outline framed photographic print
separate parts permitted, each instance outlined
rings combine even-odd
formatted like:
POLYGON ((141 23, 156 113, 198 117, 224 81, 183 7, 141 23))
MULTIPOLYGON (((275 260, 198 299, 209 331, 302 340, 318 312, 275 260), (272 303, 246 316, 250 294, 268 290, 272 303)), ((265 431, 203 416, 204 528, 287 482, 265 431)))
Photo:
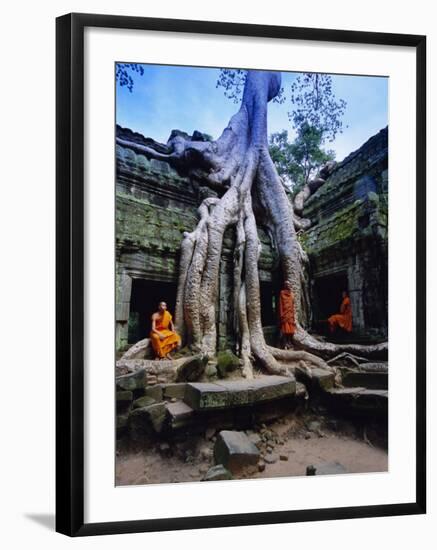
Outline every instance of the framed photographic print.
POLYGON ((425 36, 406 35, 70 13, 57 19, 57 530, 71 536, 199 528, 425 513, 425 36))

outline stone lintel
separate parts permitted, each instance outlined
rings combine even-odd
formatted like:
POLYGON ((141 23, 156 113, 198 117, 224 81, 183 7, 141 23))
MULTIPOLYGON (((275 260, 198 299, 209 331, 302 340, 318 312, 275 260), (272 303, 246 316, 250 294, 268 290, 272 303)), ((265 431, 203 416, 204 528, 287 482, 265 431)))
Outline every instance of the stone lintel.
POLYGON ((239 406, 252 405, 289 396, 294 396, 296 392, 296 382, 294 378, 278 376, 266 376, 252 380, 220 381, 214 383, 191 383, 187 384, 184 401, 196 410, 202 410, 219 409, 239 406))

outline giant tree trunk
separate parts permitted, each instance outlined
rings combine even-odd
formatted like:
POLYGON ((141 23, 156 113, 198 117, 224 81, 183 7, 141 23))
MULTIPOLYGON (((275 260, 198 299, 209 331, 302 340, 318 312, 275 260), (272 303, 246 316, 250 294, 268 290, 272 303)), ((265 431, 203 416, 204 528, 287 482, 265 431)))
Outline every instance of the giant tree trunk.
POLYGON ((280 72, 248 71, 240 109, 232 118, 218 140, 214 142, 189 141, 177 135, 168 142, 169 154, 157 153, 147 147, 138 145, 139 152, 162 159, 176 166, 183 166, 192 176, 222 192, 221 198, 207 198, 199 207, 200 220, 194 232, 183 234, 176 308, 176 326, 194 350, 212 357, 216 351, 216 307, 223 236, 228 227, 235 226, 237 235, 234 258, 234 306, 240 353, 243 361, 243 375, 250 377, 252 360, 257 360, 269 373, 284 373, 283 361, 296 364, 302 361, 309 365, 321 366, 325 362, 320 358, 328 358, 342 351, 377 357, 387 352, 387 344, 367 348, 363 346, 341 346, 317 341, 305 330, 308 304, 304 291, 304 253, 296 237, 294 213, 269 153, 267 134, 267 103, 278 94, 281 82, 280 72), (258 268, 260 245, 253 208, 253 200, 261 208, 264 224, 268 225, 280 257, 283 285, 294 293, 298 329, 294 338, 297 350, 279 351, 266 345, 261 323, 260 290, 258 268))

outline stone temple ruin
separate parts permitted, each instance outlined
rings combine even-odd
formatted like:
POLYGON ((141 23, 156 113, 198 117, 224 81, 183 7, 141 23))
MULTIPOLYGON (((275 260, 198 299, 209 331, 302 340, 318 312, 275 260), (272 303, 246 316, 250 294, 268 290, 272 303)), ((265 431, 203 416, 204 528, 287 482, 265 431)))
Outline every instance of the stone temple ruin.
MULTIPOLYGON (((370 363, 358 358, 339 358, 336 373, 315 369, 310 376, 306 371, 296 372, 296 380, 277 376, 261 377, 248 381, 234 376, 238 369, 233 332, 232 291, 232 261, 233 229, 226 232, 221 262, 217 327, 219 359, 216 371, 208 377, 201 359, 194 357, 194 366, 185 377, 177 368, 179 364, 176 360, 173 377, 132 367, 117 372, 117 426, 119 436, 127 436, 132 443, 139 443, 150 436, 169 437, 206 430, 246 429, 280 417, 287 412, 311 405, 387 423, 387 363, 370 363)), ((300 232, 299 239, 310 260, 310 330, 321 333, 323 320, 339 310, 342 291, 347 290, 351 299, 353 319, 353 334, 342 337, 361 344, 387 339, 388 283, 387 267, 388 241, 388 128, 385 128, 340 162, 324 184, 305 201, 303 216, 311 220, 311 228, 300 232)), ((151 327, 150 319, 159 301, 165 300, 171 312, 175 311, 179 255, 183 232, 193 230, 197 222, 197 207, 205 197, 216 195, 216 190, 201 186, 166 163, 140 154, 136 145, 146 145, 158 151, 163 147, 151 139, 117 126, 117 137, 124 141, 116 146, 116 343, 117 357, 137 342, 148 337, 151 327)), ((278 260, 267 233, 259 222, 259 236, 262 246, 259 268, 262 305, 262 322, 267 341, 278 342, 278 299, 280 290, 278 260)), ((234 435, 219 437, 221 453, 229 453, 234 435), (227 448, 224 442, 227 437, 231 442, 227 448)), ((226 479, 226 474, 220 471, 215 479, 226 479)), ((195 140, 205 139, 197 131, 195 140)))
MULTIPOLYGON (((306 201, 303 216, 311 220, 312 226, 300 235, 300 240, 310 259, 311 283, 312 324, 316 328, 319 321, 338 311, 342 290, 348 290, 351 299, 354 324, 353 340, 385 339, 387 335, 387 242, 388 131, 386 127, 340 163, 324 185, 306 201)), ((147 336, 150 330, 150 317, 158 301, 165 298, 172 312, 175 306, 179 255, 183 232, 193 230, 197 222, 197 208, 203 198, 215 191, 198 185, 177 172, 166 163, 135 153, 135 143, 145 144, 159 150, 159 144, 118 126, 116 134, 132 144, 132 148, 117 146, 116 217, 116 348, 121 350, 147 336)), ((277 306, 280 287, 276 276, 278 261, 265 231, 259 227, 262 250, 260 263, 263 327, 270 340, 277 339, 277 306)), ((228 230, 221 264, 218 329, 219 349, 233 348, 232 312, 229 307, 232 288, 232 230, 228 230)))

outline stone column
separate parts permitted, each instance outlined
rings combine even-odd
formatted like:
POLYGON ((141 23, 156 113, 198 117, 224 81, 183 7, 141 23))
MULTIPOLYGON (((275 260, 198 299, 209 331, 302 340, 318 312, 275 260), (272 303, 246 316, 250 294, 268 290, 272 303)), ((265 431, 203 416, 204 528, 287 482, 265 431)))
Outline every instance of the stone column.
POLYGON ((356 255, 352 259, 347 271, 348 275, 348 286, 352 310, 353 328, 353 332, 360 333, 365 330, 365 326, 363 302, 363 276, 361 263, 356 255))
POLYGON ((217 307, 218 311, 218 349, 221 350, 232 348, 234 344, 230 333, 231 329, 233 312, 232 291, 232 262, 222 256, 220 268, 219 294, 217 307))
POLYGON ((116 326, 116 350, 122 350, 128 343, 128 323, 129 317, 132 282, 132 277, 123 270, 122 272, 116 274, 116 312, 115 316, 116 326))

